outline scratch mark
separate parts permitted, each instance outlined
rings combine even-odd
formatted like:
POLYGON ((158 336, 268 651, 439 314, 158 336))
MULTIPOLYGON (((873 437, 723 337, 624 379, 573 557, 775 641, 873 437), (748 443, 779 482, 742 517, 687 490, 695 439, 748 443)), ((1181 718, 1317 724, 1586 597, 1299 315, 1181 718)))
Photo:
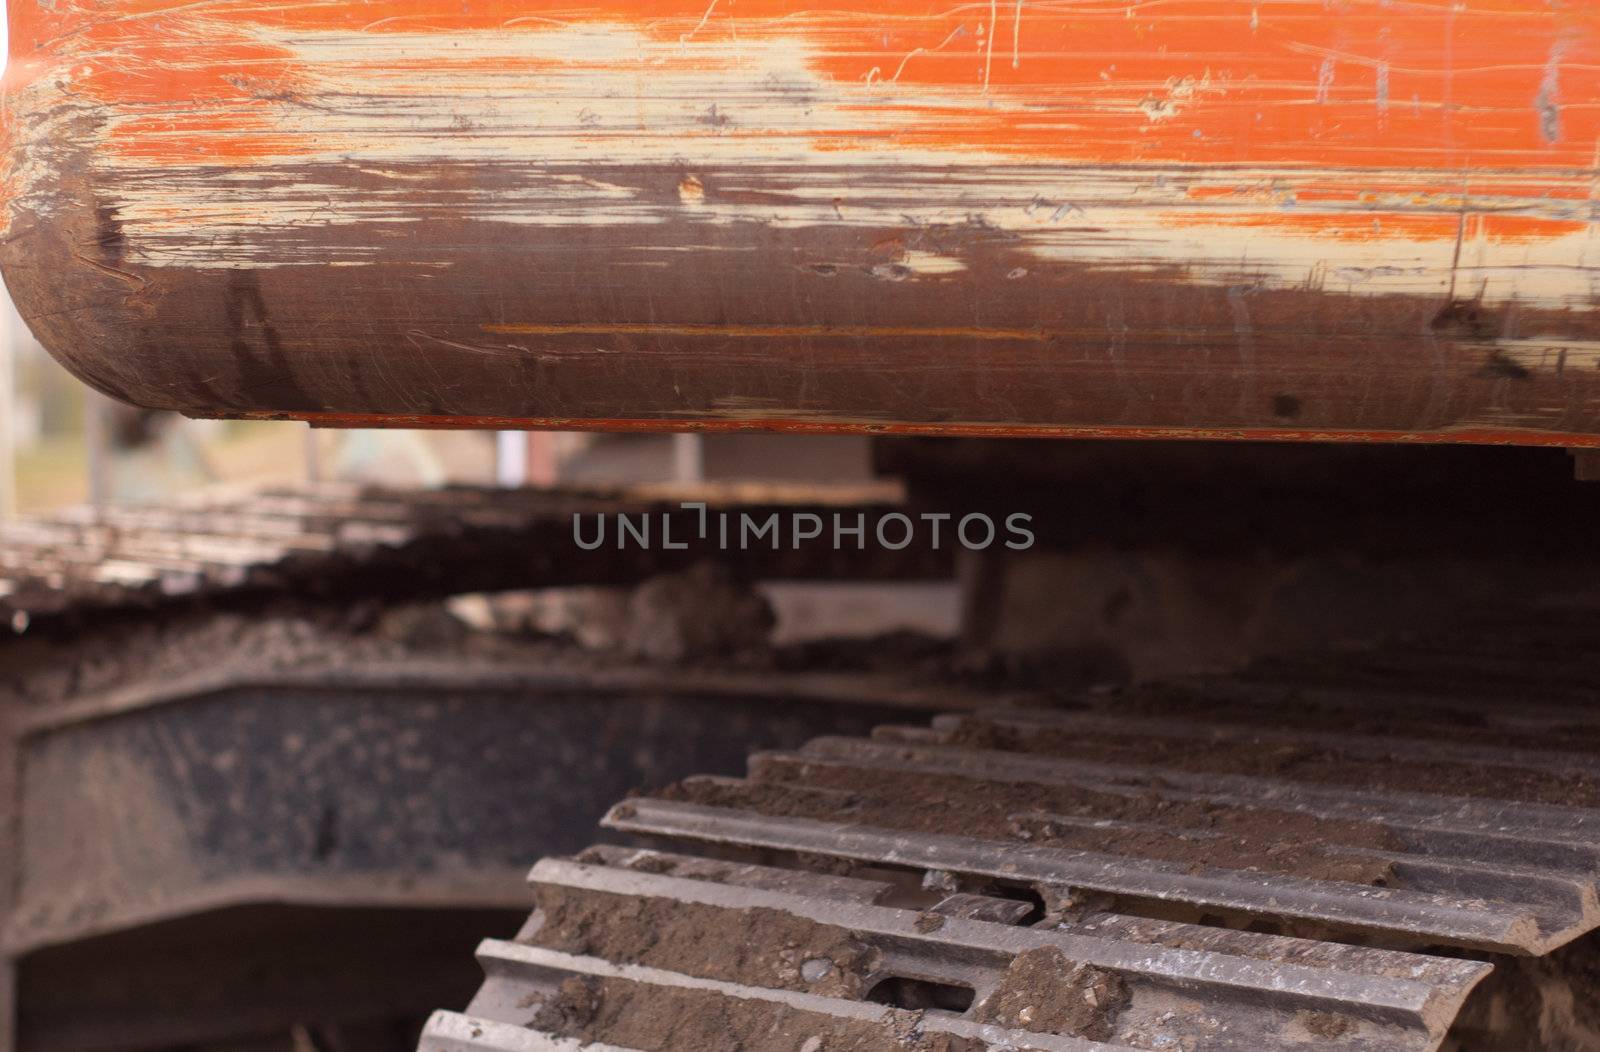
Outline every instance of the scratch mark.
POLYGON ((706 25, 717 6, 720 0, 712 0, 697 24, 688 32, 680 35, 679 40, 680 45, 685 44, 706 25))
POLYGON ((1560 141, 1562 130, 1561 121, 1559 76, 1561 61, 1566 49, 1565 42, 1557 42, 1552 47, 1535 101, 1535 107, 1539 117, 1541 135, 1546 142, 1553 145, 1560 141))
POLYGON ((1323 59, 1318 72, 1315 100, 1319 104, 1324 104, 1328 102, 1331 88, 1334 82, 1335 64, 1333 57, 1328 57, 1323 59))
POLYGON ((433 335, 418 329, 406 330, 407 339, 415 346, 421 340, 457 349, 485 355, 500 356, 516 353, 527 349, 511 345, 500 347, 490 347, 464 343, 433 335))
POLYGON ((1016 0, 1013 21, 1012 59, 1012 68, 1017 69, 1020 65, 1020 29, 1024 0, 1016 0))
POLYGON ((998 0, 990 0, 990 16, 985 46, 985 55, 983 79, 983 90, 986 94, 989 89, 995 33, 997 28, 998 10, 998 0))
POLYGON ((912 58, 920 54, 928 54, 941 51, 959 37, 965 34, 965 25, 959 25, 938 45, 933 48, 916 48, 907 53, 897 68, 894 76, 889 79, 891 83, 898 82, 907 65, 912 58))
POLYGON ((149 283, 147 279, 137 274, 117 268, 90 258, 75 250, 72 255, 80 262, 103 273, 128 283, 141 290, 147 287, 149 283))
POLYGON ((1457 283, 1467 218, 1467 200, 1464 193, 1461 208, 1458 218, 1457 230, 1450 271, 1450 280, 1446 303, 1451 304, 1455 302, 1457 283))
POLYGON ((544 24, 566 29, 574 27, 577 23, 552 18, 544 16, 528 15, 507 20, 502 25, 506 28, 529 24, 544 24))

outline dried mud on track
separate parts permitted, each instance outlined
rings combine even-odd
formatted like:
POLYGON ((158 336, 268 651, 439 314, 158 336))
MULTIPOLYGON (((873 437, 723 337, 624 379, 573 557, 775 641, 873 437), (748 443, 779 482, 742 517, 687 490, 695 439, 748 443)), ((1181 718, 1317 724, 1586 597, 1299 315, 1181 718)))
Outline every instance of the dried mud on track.
MULTIPOLYGON (((1206 738, 1160 739, 1141 734, 1133 724, 1125 734, 970 724, 957 729, 950 743, 962 746, 1108 763, 1152 764, 1187 772, 1281 778, 1310 783, 1495 799, 1510 799, 1564 806, 1600 807, 1600 781, 1576 772, 1536 771, 1521 767, 1484 766, 1472 768, 1408 758, 1362 756, 1303 744, 1272 745, 1248 740, 1219 740, 1206 738)), ((1317 831, 1308 825, 1304 833, 1314 839, 1317 831)))
POLYGON ((564 981, 556 995, 542 1004, 530 1026, 534 1029, 584 1042, 600 1042, 646 1052, 675 1052, 692 1049, 707 1052, 869 1052, 987 1052, 992 1046, 984 1041, 920 1031, 920 1012, 895 1010, 889 1027, 876 1022, 846 1021, 789 1007, 772 1008, 759 1003, 730 1001, 700 990, 656 991, 644 998, 635 984, 622 980, 597 980, 574 977, 564 981))
POLYGON ((1260 872, 1381 885, 1393 876, 1388 861, 1360 856, 1359 851, 1391 851, 1399 846, 1392 833, 1377 825, 1357 821, 1321 819, 1284 810, 1221 808, 1206 802, 1176 802, 1145 794, 1126 796, 1067 786, 1045 788, 995 781, 851 768, 821 768, 798 764, 806 772, 806 787, 754 781, 739 783, 693 779, 665 789, 659 798, 713 806, 748 809, 764 814, 844 822, 901 830, 1023 841, 1071 849, 1106 851, 1192 866, 1216 865, 1218 857, 1258 856, 1260 872), (1074 825, 1062 818, 1092 819, 1093 825, 1074 825), (1138 828, 1116 828, 1117 822, 1138 823, 1138 828))
POLYGON ((879 953, 850 932, 773 909, 754 908, 733 911, 661 899, 573 892, 563 888, 541 887, 537 901, 545 921, 526 942, 564 952, 682 972, 705 978, 864 1000, 868 992, 865 982, 879 969, 879 953))

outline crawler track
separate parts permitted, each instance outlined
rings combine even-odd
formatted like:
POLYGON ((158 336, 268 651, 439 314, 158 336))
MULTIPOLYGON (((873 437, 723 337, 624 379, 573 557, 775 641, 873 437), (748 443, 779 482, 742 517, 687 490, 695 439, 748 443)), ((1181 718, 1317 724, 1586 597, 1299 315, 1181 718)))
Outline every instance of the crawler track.
MULTIPOLYGON (((57 620, 76 621, 199 601, 217 604, 296 595, 384 600, 439 597, 470 591, 583 584, 624 584, 683 567, 716 553, 698 532, 700 512, 686 500, 747 512, 759 520, 775 513, 850 511, 871 525, 898 507, 893 486, 754 486, 674 490, 670 498, 647 489, 607 491, 491 489, 461 485, 439 490, 400 490, 329 484, 238 494, 202 494, 166 505, 72 508, 39 518, 0 522, 0 627, 19 632, 57 620), (647 518, 683 546, 611 545, 587 552, 573 544, 574 516, 647 518)), ((951 573, 951 554, 919 547, 901 551, 757 546, 740 554, 741 570, 755 577, 877 579, 939 577, 951 573)))
POLYGON ((642 1050, 1034 1049, 1275 1050, 1579 1049, 1600 1047, 1592 986, 1600 847, 1600 728, 1587 713, 1582 657, 1545 673, 1527 653, 1581 654, 1593 621, 1568 619, 1507 642, 1500 626, 1441 650, 1420 646, 1086 699, 1069 707, 1000 709, 941 718, 930 727, 882 727, 869 739, 821 737, 797 751, 755 754, 746 779, 698 778, 616 805, 604 824, 642 846, 607 846, 538 864, 531 876, 539 908, 518 939, 483 944, 486 984, 465 1015, 438 1014, 423 1041, 424 1052, 598 1048, 642 1050))
MULTIPOLYGON (((423 1039, 423 1052, 613 1048, 640 1052, 1042 1049, 1261 1052, 1284 1049, 1578 1052, 1600 1048, 1600 719, 1595 712, 1600 614, 1520 611, 1445 637, 1330 658, 1264 664, 1238 676, 1191 679, 1115 693, 1046 697, 751 757, 745 779, 698 777, 616 805, 604 823, 624 842, 541 862, 531 875, 539 909, 517 939, 483 944, 486 984, 465 1014, 439 1013, 423 1039)), ((562 558, 572 513, 675 513, 675 506, 638 497, 464 490, 422 495, 326 490, 183 507, 70 514, 0 529, 0 615, 16 630, 197 600, 213 605, 301 591, 387 598, 452 594, 469 588, 626 581, 666 569, 660 553, 602 552, 588 562, 562 558)), ((750 553, 750 576, 889 577, 926 575, 939 554, 750 553)), ((864 698, 866 684, 845 674, 829 689, 864 698)), ((822 496, 771 498, 788 509, 822 496)))

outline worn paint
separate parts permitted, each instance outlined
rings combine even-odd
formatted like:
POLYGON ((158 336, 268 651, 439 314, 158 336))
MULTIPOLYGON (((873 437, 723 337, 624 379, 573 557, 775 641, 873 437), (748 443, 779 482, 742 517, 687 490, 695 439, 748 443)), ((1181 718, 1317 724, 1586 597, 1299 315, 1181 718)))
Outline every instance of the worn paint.
MULTIPOLYGON (((1275 442, 1387 445, 1433 444, 1550 447, 1573 449, 1600 448, 1600 435, 1483 428, 1448 429, 1423 435, 1414 432, 1261 428, 1029 426, 966 424, 880 424, 753 417, 739 420, 561 419, 430 417, 387 414, 301 414, 295 417, 315 427, 337 429, 584 430, 619 433, 724 433, 759 431, 793 434, 853 434, 902 437, 947 437, 985 439, 1021 437, 1084 440, 1275 442)), ((280 414, 246 414, 247 419, 284 420, 280 414)))
POLYGON ((5 113, 7 278, 44 342, 93 383, 132 400, 189 412, 449 419, 717 421, 960 428, 1472 434, 1598 434, 1595 208, 1600 192, 1600 9, 1511 0, 1396 5, 1382 1, 930 4, 924 0, 598 0, 584 7, 506 0, 443 6, 419 0, 126 0, 14 1, 5 113))

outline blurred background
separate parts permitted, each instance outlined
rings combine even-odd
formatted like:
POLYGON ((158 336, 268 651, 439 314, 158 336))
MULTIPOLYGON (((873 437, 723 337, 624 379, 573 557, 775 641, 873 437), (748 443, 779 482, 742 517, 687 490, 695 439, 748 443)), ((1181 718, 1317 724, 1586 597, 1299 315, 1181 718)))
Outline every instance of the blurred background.
POLYGON ((31 515, 93 500, 122 501, 151 500, 204 483, 298 481, 304 474, 305 427, 293 424, 200 422, 131 410, 94 394, 57 364, 32 338, 7 295, 0 306, 4 345, 0 350, 0 420, 5 424, 0 442, 0 512, 31 515))
POLYGON ((195 420, 123 406, 88 389, 57 364, 36 342, 6 295, 0 311, 0 516, 41 514, 70 505, 152 503, 207 487, 221 490, 316 482, 435 487, 451 484, 550 485, 560 483, 601 486, 640 481, 742 478, 851 480, 871 477, 868 441, 852 437, 721 436, 381 430, 318 432, 293 422, 195 420))

